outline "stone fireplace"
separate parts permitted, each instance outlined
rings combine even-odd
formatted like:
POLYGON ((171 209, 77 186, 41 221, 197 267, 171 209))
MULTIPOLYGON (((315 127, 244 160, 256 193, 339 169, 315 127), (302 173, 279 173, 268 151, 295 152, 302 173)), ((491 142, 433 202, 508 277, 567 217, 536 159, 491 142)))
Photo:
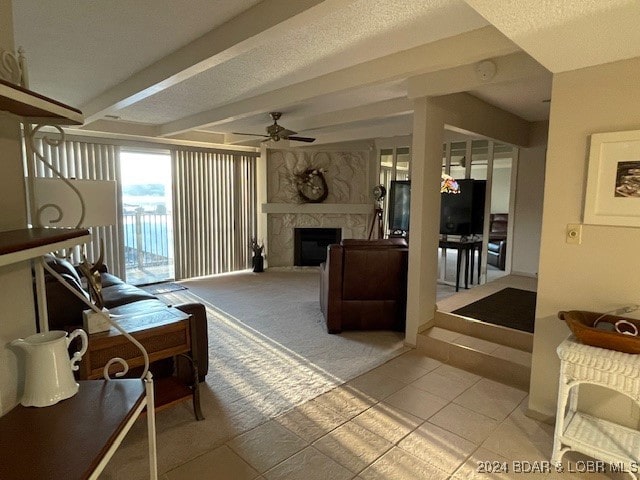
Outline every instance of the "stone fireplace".
POLYGON ((267 150, 267 203, 262 205, 262 213, 266 215, 267 244, 266 249, 266 256, 269 267, 295 266, 296 262, 295 247, 295 229, 338 229, 341 233, 341 238, 367 238, 369 227, 374 211, 374 201, 370 192, 374 181, 372 175, 375 156, 369 149, 356 151, 271 150, 267 150), (322 169, 328 188, 328 196, 323 203, 302 203, 297 191, 294 175, 308 168, 322 169))

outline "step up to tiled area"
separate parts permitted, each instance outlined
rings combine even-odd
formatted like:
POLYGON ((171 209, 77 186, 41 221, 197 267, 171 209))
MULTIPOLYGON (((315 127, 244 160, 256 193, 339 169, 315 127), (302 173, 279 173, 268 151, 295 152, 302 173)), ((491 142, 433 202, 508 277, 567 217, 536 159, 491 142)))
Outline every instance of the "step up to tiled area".
POLYGON ((531 357, 533 334, 490 324, 448 313, 437 311, 432 326, 418 335, 417 348, 421 353, 441 361, 521 389, 528 390, 531 370, 531 357))

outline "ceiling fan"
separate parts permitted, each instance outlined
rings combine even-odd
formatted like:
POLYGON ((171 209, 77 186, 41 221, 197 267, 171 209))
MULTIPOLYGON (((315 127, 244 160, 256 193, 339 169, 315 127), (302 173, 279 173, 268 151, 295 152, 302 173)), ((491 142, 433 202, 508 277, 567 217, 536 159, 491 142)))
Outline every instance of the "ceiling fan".
POLYGON ((277 121, 281 116, 281 112, 270 112, 269 114, 273 120, 273 124, 266 127, 267 135, 262 134, 240 133, 233 132, 236 135, 246 135, 266 137, 266 141, 272 140, 276 142, 280 140, 291 140, 310 143, 315 141, 315 138, 297 136, 295 132, 287 129, 278 124, 277 121))

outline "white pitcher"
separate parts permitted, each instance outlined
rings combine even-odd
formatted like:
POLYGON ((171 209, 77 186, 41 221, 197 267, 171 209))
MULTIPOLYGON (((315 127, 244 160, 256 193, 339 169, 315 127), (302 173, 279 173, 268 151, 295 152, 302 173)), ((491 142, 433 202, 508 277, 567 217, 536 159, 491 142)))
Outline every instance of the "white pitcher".
POLYGON ((20 347, 26 354, 25 383, 21 404, 27 406, 45 407, 55 404, 76 394, 79 387, 74 378, 72 371, 79 369, 76 363, 80 361, 87 349, 88 337, 84 330, 76 329, 68 337, 65 331, 51 331, 32 335, 24 339, 18 339, 11 342, 12 346, 20 347), (81 349, 70 358, 67 350, 71 340, 79 335, 83 343, 81 349))

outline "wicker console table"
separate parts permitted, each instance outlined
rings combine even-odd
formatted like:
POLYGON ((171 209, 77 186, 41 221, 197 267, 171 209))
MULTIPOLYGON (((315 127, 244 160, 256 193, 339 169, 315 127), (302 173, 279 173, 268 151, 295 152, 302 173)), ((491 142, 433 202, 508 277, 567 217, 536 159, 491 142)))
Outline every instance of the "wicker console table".
POLYGON ((559 462, 567 451, 574 450, 612 464, 624 464, 633 478, 639 478, 633 471, 640 463, 640 432, 594 416, 577 411, 579 388, 580 384, 590 384, 599 385, 629 396, 636 404, 640 406, 640 356, 591 346, 580 343, 575 337, 571 336, 556 349, 561 361, 558 401, 552 461, 559 462))

